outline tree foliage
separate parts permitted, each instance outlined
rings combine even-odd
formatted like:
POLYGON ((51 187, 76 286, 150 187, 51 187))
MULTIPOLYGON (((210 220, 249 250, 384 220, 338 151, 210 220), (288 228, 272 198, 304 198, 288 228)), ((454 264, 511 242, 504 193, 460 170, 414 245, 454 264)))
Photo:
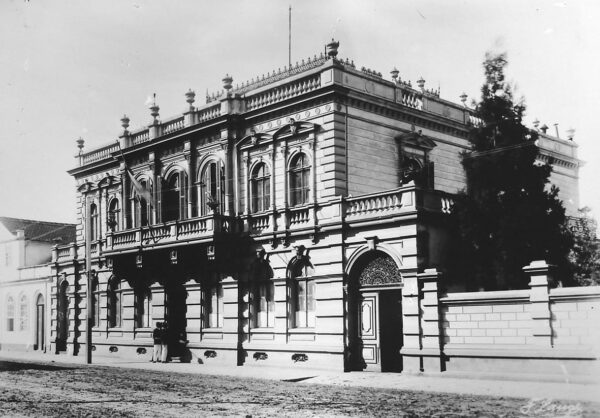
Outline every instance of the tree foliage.
POLYGON ((458 239, 455 272, 467 280, 467 286, 474 290, 510 289, 527 287, 528 281, 521 269, 535 259, 543 259, 558 266, 561 273, 569 267, 567 259, 571 242, 569 232, 565 226, 565 211, 557 195, 559 189, 548 184, 551 167, 537 161, 538 149, 535 145, 538 134, 523 125, 523 118, 526 107, 523 100, 514 101, 512 87, 505 79, 506 54, 488 54, 484 60, 485 82, 481 90, 481 101, 476 105, 475 115, 482 121, 472 129, 470 136, 472 151, 464 153, 462 161, 467 180, 467 189, 458 196, 454 211, 458 239))
POLYGON ((597 224, 590 214, 590 209, 586 207, 579 210, 579 217, 569 219, 569 226, 573 236, 573 245, 571 250, 569 256, 573 271, 573 281, 580 286, 600 285, 600 241, 596 234, 597 224))

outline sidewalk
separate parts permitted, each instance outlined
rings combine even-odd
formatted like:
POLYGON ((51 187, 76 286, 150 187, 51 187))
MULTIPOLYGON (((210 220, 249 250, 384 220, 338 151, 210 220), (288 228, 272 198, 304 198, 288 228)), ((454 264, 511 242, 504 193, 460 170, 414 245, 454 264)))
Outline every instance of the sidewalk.
MULTIPOLYGON (((476 376, 465 374, 415 375, 391 373, 378 373, 352 372, 348 373, 306 369, 258 367, 251 366, 237 367, 229 367, 188 363, 155 363, 110 357, 95 356, 92 361, 94 366, 116 367, 180 373, 227 376, 246 378, 258 378, 279 381, 295 381, 299 384, 319 384, 343 386, 366 387, 397 390, 404 390, 508 397, 597 402, 600 397, 600 384, 588 384, 544 381, 542 375, 529 376, 529 381, 515 380, 514 376, 498 375, 493 378, 486 376, 476 376)), ((59 355, 30 352, 0 351, 0 361, 5 360, 39 361, 49 363, 85 365, 85 355, 75 356, 59 355)))

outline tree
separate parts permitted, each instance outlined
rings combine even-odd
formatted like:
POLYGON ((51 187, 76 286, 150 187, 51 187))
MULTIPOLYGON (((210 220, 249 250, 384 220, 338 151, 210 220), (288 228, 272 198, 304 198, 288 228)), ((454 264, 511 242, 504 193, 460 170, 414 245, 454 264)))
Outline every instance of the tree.
POLYGON ((459 243, 454 273, 466 278, 468 287, 474 290, 510 289, 527 287, 528 281, 521 268, 536 259, 542 259, 557 265, 562 276, 568 267, 568 255, 571 241, 569 232, 565 226, 565 211, 557 195, 559 189, 548 184, 551 166, 537 162, 538 150, 535 144, 538 134, 523 125, 523 118, 526 107, 522 99, 515 104, 511 85, 505 81, 504 70, 507 64, 506 54, 487 54, 483 64, 485 72, 485 82, 481 89, 482 97, 475 109, 475 116, 481 120, 470 132, 471 151, 463 154, 462 161, 467 180, 467 189, 458 195, 454 211, 459 243))
POLYGON ((570 218, 568 224, 573 236, 573 245, 571 250, 569 256, 573 271, 573 281, 580 286, 600 285, 600 241, 596 234, 597 224, 595 220, 591 217, 589 208, 585 207, 579 210, 580 217, 574 218, 570 218))

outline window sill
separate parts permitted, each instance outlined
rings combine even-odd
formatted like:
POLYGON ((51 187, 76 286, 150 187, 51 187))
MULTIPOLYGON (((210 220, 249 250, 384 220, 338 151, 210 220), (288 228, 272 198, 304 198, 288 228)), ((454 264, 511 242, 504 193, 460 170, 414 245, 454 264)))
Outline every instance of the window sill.
POLYGON ((220 328, 203 328, 202 331, 204 333, 221 333, 223 332, 223 328, 222 327, 220 328))
POLYGON ((118 332, 122 332, 123 330, 123 328, 121 327, 111 327, 113 328, 108 328, 109 333, 110 332, 113 331, 118 332))
POLYGON ((303 328, 290 328, 288 332, 290 333, 305 334, 314 334, 315 332, 315 328, 313 327, 305 327, 303 328))
POLYGON ((258 334, 263 333, 273 333, 274 331, 274 327, 262 327, 258 328, 252 328, 250 329, 250 333, 254 333, 258 334))

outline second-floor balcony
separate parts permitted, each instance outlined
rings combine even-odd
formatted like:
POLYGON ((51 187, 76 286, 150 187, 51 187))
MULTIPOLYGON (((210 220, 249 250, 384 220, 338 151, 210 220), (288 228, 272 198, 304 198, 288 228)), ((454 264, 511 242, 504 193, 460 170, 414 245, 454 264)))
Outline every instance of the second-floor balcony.
MULTIPOLYGON (((91 242, 91 253, 93 257, 150 249, 189 244, 211 243, 220 236, 248 236, 259 241, 282 235, 314 234, 323 231, 344 227, 357 228, 375 222, 385 224, 414 220, 419 212, 423 211, 446 215, 451 212, 453 201, 452 195, 436 191, 419 189, 411 185, 392 190, 353 197, 336 197, 329 200, 290 208, 274 208, 262 212, 237 216, 226 216, 215 213, 205 216, 134 228, 108 233, 100 240, 91 242)), ((53 261, 59 262, 85 258, 84 242, 57 247, 53 261)))

